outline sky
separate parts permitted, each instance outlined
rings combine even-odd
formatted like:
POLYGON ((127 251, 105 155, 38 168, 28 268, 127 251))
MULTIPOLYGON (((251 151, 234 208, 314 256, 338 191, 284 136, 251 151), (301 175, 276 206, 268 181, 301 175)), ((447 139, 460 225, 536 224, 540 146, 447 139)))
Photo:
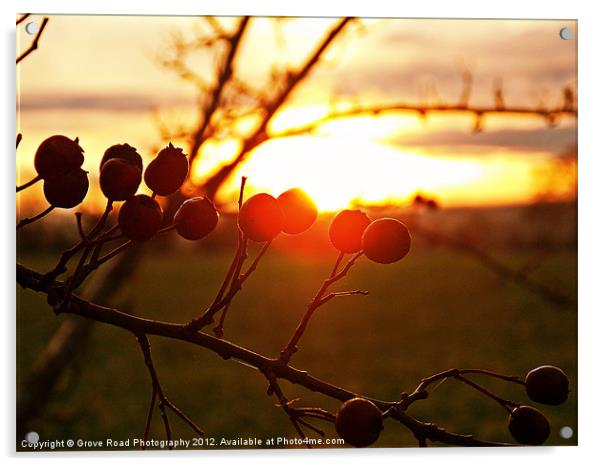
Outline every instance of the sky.
MULTIPOLYGON (((406 113, 387 114, 337 120, 321 126, 316 134, 267 141, 256 149, 217 196, 223 200, 234 200, 240 174, 248 176, 250 192, 263 190, 276 195, 295 185, 307 190, 323 211, 343 208, 353 202, 405 204, 418 192, 434 196, 445 206, 516 204, 530 202, 538 192, 533 176, 557 157, 577 146, 576 121, 566 117, 553 129, 541 118, 489 117, 483 122, 484 131, 474 134, 474 118, 457 114, 423 117, 406 113)), ((334 101, 339 108, 357 105, 385 105, 403 102, 429 104, 457 102, 462 90, 462 70, 469 70, 472 76, 470 105, 492 105, 494 84, 502 82, 505 104, 534 107, 561 105, 563 87, 577 85, 576 40, 564 41, 559 38, 560 27, 571 27, 576 38, 577 24, 571 21, 363 19, 349 27, 327 52, 322 62, 294 94, 269 129, 274 132, 309 122, 327 113, 334 101)), ((66 16, 51 16, 38 50, 17 67, 18 130, 24 137, 18 152, 17 177, 20 184, 34 176, 32 161, 37 145, 51 134, 78 136, 87 156, 84 166, 94 179, 102 152, 111 144, 129 142, 149 161, 162 143, 157 118, 173 126, 193 123, 197 117, 197 89, 160 65, 161 58, 168 57, 173 36, 191 39, 208 28, 205 19, 190 17, 112 16, 66 16)), ((329 18, 299 18, 293 19, 253 18, 244 38, 235 76, 257 90, 266 86, 273 70, 295 69, 337 20, 329 18)), ((193 169, 193 179, 201 181, 231 157, 239 143, 229 136, 207 143, 193 169)), ((202 77, 210 79, 219 50, 193 54, 187 64, 202 77)), ((17 51, 26 49, 31 39, 21 27, 17 33, 17 51)), ((26 203, 41 200, 41 185, 22 194, 26 203)), ((103 204, 94 183, 88 201, 103 204)), ((238 19, 219 18, 220 23, 227 31, 238 19)), ((187 148, 187 140, 175 141, 187 148)))

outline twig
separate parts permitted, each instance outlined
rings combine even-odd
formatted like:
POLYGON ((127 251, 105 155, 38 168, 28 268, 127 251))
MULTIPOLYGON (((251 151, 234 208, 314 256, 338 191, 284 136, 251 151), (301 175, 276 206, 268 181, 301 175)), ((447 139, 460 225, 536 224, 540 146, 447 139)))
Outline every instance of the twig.
POLYGON ((16 21, 16 25, 18 25, 22 23, 24 21, 29 17, 32 15, 29 13, 28 13, 20 16, 16 21))
POLYGON ((20 220, 16 227, 16 231, 42 218, 51 212, 54 208, 54 206, 49 206, 49 207, 40 213, 32 217, 20 220))
POLYGON ((427 229, 421 226, 415 225, 412 230, 414 235, 421 235, 431 241, 438 242, 465 252, 471 255, 484 266, 503 278, 525 288, 549 301, 557 306, 565 306, 574 304, 575 300, 554 290, 532 278, 524 271, 512 269, 495 258, 471 244, 462 240, 427 229))
MULTIPOLYGON (((285 347, 281 350, 279 360, 283 364, 288 364, 293 354, 298 350, 297 345, 303 334, 311 318, 316 310, 331 299, 337 295, 333 293, 326 298, 323 297, 331 285, 345 277, 350 269, 361 256, 363 253, 359 252, 350 259, 342 270, 335 274, 331 273, 329 277, 324 282, 314 297, 310 302, 305 312, 294 333, 285 347)), ((342 292, 343 295, 352 294, 365 294, 368 292, 358 291, 352 292, 342 292)), ((337 259, 337 264, 341 259, 341 254, 337 259)), ((337 265, 335 262, 335 270, 337 265)))
POLYGON ((285 86, 272 101, 268 102, 265 106, 263 117, 260 123, 252 135, 246 138, 241 148, 236 156, 231 162, 224 166, 204 184, 204 189, 209 197, 213 197, 217 190, 233 171, 244 159, 250 151, 265 141, 267 137, 267 129, 275 114, 284 106, 295 89, 309 74, 317 64, 324 53, 344 29, 354 18, 343 18, 329 31, 315 49, 308 57, 303 65, 297 71, 290 73, 285 86))
POLYGON ((216 84, 211 94, 211 98, 205 108, 203 109, 199 124, 191 139, 190 158, 191 161, 195 159, 204 140, 205 133, 213 116, 219 105, 223 90, 227 82, 231 79, 235 60, 241 43, 241 39, 249 23, 249 17, 245 16, 241 20, 235 33, 229 41, 230 46, 222 68, 218 74, 216 84))
MULTIPOLYGON (((143 354, 145 362, 150 374, 153 388, 153 394, 151 401, 145 429, 145 439, 148 435, 152 414, 152 409, 154 406, 156 396, 159 400, 159 408, 161 412, 167 439, 171 441, 171 430, 166 412, 166 408, 170 409, 196 432, 200 437, 206 433, 170 401, 166 397, 160 382, 153 363, 150 345, 146 334, 138 334, 137 339, 143 354)), ((171 444, 168 449, 172 449, 171 444)))
POLYGON ((388 113, 397 113, 402 112, 415 113, 424 118, 431 113, 460 113, 474 115, 481 119, 488 115, 507 115, 540 117, 549 122, 550 118, 556 118, 560 116, 577 117, 577 109, 564 107, 541 109, 518 106, 514 107, 484 106, 470 106, 458 104, 450 104, 430 105, 407 103, 394 103, 396 104, 366 106, 331 112, 326 115, 311 122, 268 135, 268 139, 277 139, 310 134, 329 121, 366 115, 380 115, 388 113))
POLYGON ((38 48, 38 44, 42 34, 49 20, 49 17, 44 17, 38 31, 31 44, 29 48, 16 58, 16 63, 18 64, 35 50, 38 48))
POLYGON ((145 445, 149 435, 156 401, 157 396, 157 392, 154 386, 153 386, 150 403, 144 430, 143 437, 144 442, 142 446, 143 451, 145 449, 145 445))
POLYGON ((33 185, 42 179, 39 175, 37 175, 29 181, 25 183, 22 185, 16 187, 16 191, 17 193, 33 185))
POLYGON ((493 399, 508 410, 508 406, 517 406, 517 404, 511 401, 502 399, 481 386, 463 376, 467 374, 480 374, 517 384, 524 384, 524 381, 515 376, 509 376, 482 369, 460 369, 454 368, 433 375, 422 380, 412 394, 402 394, 402 399, 398 405, 398 408, 405 411, 415 401, 428 398, 429 394, 427 389, 431 385, 436 382, 445 380, 449 378, 455 378, 459 380, 493 399))

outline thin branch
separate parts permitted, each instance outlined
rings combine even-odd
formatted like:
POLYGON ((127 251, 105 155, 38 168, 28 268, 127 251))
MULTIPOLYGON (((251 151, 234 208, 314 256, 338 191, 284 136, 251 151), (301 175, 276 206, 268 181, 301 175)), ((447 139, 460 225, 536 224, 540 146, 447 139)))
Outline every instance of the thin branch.
POLYGON ((236 157, 228 164, 224 166, 209 179, 204 185, 204 189, 209 197, 213 197, 218 189, 238 165, 242 162, 249 152, 266 140, 267 136, 267 129, 274 116, 286 103, 293 92, 298 86, 309 74, 319 62, 323 54, 345 28, 354 18, 343 18, 329 31, 315 49, 307 58, 304 64, 295 72, 290 73, 286 85, 273 100, 265 105, 265 111, 262 120, 254 132, 244 142, 236 157))
MULTIPOLYGON (((310 302, 294 333, 285 347, 281 350, 279 360, 283 364, 288 364, 293 354, 298 351, 297 345, 305 331, 310 320, 316 310, 331 299, 337 295, 332 293, 326 300, 324 297, 330 286, 346 276, 349 270, 362 255, 363 253, 359 252, 350 259, 342 270, 337 273, 330 275, 324 282, 314 297, 310 302)), ((350 294, 365 294, 365 292, 357 291, 350 294)), ((337 263, 340 262, 341 256, 337 257, 337 263)), ((343 293, 349 294, 348 291, 343 293)))
MULTIPOLYGON (((360 395, 312 376, 309 372, 279 363, 278 359, 271 359, 235 344, 204 333, 190 330, 187 325, 164 322, 141 318, 110 308, 97 305, 74 295, 69 305, 63 312, 73 314, 127 330, 137 335, 155 335, 186 342, 208 349, 224 359, 236 359, 261 371, 272 370, 275 376, 314 391, 343 402, 360 395)), ((389 417, 398 421, 415 434, 417 433, 432 441, 464 446, 506 446, 511 444, 476 439, 472 436, 453 433, 435 425, 417 420, 400 409, 396 409, 400 403, 382 401, 364 396, 364 398, 371 400, 383 411, 394 407, 389 417)), ((17 263, 16 275, 18 284, 23 287, 46 294, 50 305, 56 304, 63 292, 65 286, 57 282, 48 283, 43 280, 43 275, 17 263)))
POLYGON ((410 394, 402 394, 402 399, 398 405, 398 408, 404 411, 412 404, 416 401, 428 398, 429 394, 428 387, 437 382, 444 381, 449 378, 455 378, 477 390, 493 399, 508 410, 508 406, 517 406, 517 404, 509 400, 505 400, 492 393, 480 385, 473 382, 465 377, 466 374, 479 374, 518 384, 524 384, 524 381, 515 376, 509 376, 482 369, 460 369, 454 368, 433 375, 422 380, 415 390, 410 394))
POLYGON ((577 109, 564 106, 550 109, 524 107, 520 106, 512 107, 501 107, 497 104, 493 106, 469 106, 461 104, 451 104, 429 105, 406 103, 395 103, 397 104, 362 106, 355 107, 350 109, 335 111, 313 121, 305 124, 268 135, 268 139, 274 139, 290 137, 313 133, 321 126, 333 120, 362 116, 370 116, 402 112, 415 113, 424 118, 431 113, 460 113, 477 116, 480 120, 487 115, 507 115, 540 117, 549 122, 551 118, 556 118, 560 116, 577 117, 577 109))
POLYGON ((22 185, 16 187, 16 191, 17 193, 33 185, 42 179, 39 175, 37 175, 29 181, 25 183, 22 185))
POLYGON ((574 298, 562 294, 550 288, 546 285, 534 279, 523 271, 514 269, 506 265, 468 242, 437 232, 427 229, 421 226, 415 225, 412 230, 414 235, 420 235, 431 241, 441 243, 465 252, 473 257, 485 267, 491 270, 501 277, 531 291, 557 306, 566 306, 575 304, 574 298))
POLYGON ((155 406, 157 396, 157 392, 154 386, 153 386, 150 403, 144 430, 143 437, 143 442, 142 449, 145 449, 145 445, 149 435, 155 406))
POLYGON ((20 220, 16 227, 16 231, 42 218, 51 212, 55 208, 52 205, 40 213, 32 217, 20 220))
POLYGON ((205 133, 214 114, 218 108, 222 93, 226 84, 232 77, 235 60, 241 43, 241 39, 249 23, 250 18, 246 16, 241 19, 239 26, 229 42, 230 46, 223 65, 217 76, 217 82, 212 92, 208 103, 203 110, 201 116, 198 126, 191 138, 190 157, 191 161, 195 159, 204 140, 205 133))
POLYGON ((18 19, 17 17, 16 24, 17 26, 27 19, 27 18, 31 16, 31 14, 29 13, 21 15, 18 19))
MULTIPOLYGON (((149 415, 147 421, 147 427, 144 434, 147 435, 151 419, 150 409, 153 407, 155 400, 155 394, 159 401, 159 407, 163 420, 166 433, 167 439, 171 441, 171 430, 166 411, 167 407, 187 424, 201 437, 206 433, 170 401, 166 397, 158 377, 152 358, 150 343, 146 334, 138 334, 136 337, 143 354, 145 362, 150 374, 153 388, 153 395, 151 399, 151 406, 149 410, 149 415)), ((168 448, 172 449, 171 444, 168 448)))
POLYGON ((17 57, 16 62, 17 64, 27 57, 29 55, 38 48, 38 44, 44 30, 49 20, 49 17, 44 17, 38 31, 31 44, 30 47, 17 57))

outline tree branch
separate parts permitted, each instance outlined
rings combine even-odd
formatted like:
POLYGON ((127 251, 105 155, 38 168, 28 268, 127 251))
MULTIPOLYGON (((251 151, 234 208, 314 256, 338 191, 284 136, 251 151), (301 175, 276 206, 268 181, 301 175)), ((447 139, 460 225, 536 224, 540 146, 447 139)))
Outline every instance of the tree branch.
POLYGON ((49 17, 44 17, 37 33, 30 45, 31 46, 16 58, 16 64, 20 63, 24 59, 34 51, 38 48, 39 41, 46 26, 49 20, 49 17))
POLYGON ((234 160, 228 164, 224 166, 209 179, 203 186, 208 196, 213 198, 218 189, 233 171, 244 159, 249 152, 266 140, 267 136, 267 128, 277 111, 283 107, 292 93, 303 80, 309 74, 319 61, 322 55, 353 18, 343 18, 329 31, 321 42, 298 70, 290 75, 286 86, 273 100, 266 105, 264 114, 261 122, 251 136, 246 139, 234 160))
MULTIPOLYGON (((155 335, 187 342, 208 349, 224 359, 234 359, 239 360, 261 371, 272 370, 275 376, 337 400, 344 401, 360 395, 312 376, 306 371, 300 370, 237 345, 201 332, 192 331, 185 325, 140 318, 114 309, 97 305, 74 295, 69 305, 62 311, 130 331, 136 335, 155 335)), ((396 407, 400 402, 389 402, 366 398, 371 400, 382 410, 394 408, 390 413, 390 417, 400 422, 414 433, 430 440, 461 446, 506 446, 511 444, 481 440, 469 435, 462 435, 450 432, 433 424, 421 422, 396 407)), ((48 283, 43 280, 43 275, 17 263, 17 283, 23 287, 46 294, 50 305, 54 306, 64 290, 64 284, 57 282, 48 283)))
POLYGON ((557 122, 557 118, 561 116, 577 117, 577 109, 562 107, 547 109, 539 109, 520 106, 513 107, 485 106, 470 106, 463 104, 451 104, 429 105, 405 103, 395 103, 397 104, 362 106, 344 110, 334 111, 309 123, 268 135, 269 140, 297 136, 312 133, 324 124, 334 120, 369 115, 378 115, 403 112, 416 113, 421 117, 426 117, 431 113, 462 113, 481 118, 488 115, 507 115, 540 117, 549 122, 557 122))

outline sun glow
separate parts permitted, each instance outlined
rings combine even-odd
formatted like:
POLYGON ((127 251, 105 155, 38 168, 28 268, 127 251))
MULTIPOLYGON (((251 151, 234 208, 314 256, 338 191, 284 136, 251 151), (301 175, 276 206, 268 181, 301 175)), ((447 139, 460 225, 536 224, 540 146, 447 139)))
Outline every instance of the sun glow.
MULTIPOLYGON (((361 139, 330 137, 300 137, 269 141, 258 148, 231 179, 237 180, 243 175, 248 177, 251 190, 268 192, 277 195, 293 186, 299 186, 312 196, 321 211, 330 211, 348 207, 356 202, 363 204, 404 203, 416 192, 427 192, 442 198, 446 204, 450 203, 480 204, 487 200, 504 199, 507 195, 502 186, 508 180, 507 176, 512 175, 515 183, 517 174, 525 173, 525 167, 516 167, 506 160, 469 158, 435 157, 424 154, 400 151, 393 147, 361 139), (497 184, 484 190, 475 191, 475 185, 486 186, 493 180, 497 184), (479 192, 478 199, 474 192, 479 192)), ((237 186, 234 181, 221 195, 231 197, 237 186)), ((523 176, 522 180, 529 186, 528 179, 523 176)))

